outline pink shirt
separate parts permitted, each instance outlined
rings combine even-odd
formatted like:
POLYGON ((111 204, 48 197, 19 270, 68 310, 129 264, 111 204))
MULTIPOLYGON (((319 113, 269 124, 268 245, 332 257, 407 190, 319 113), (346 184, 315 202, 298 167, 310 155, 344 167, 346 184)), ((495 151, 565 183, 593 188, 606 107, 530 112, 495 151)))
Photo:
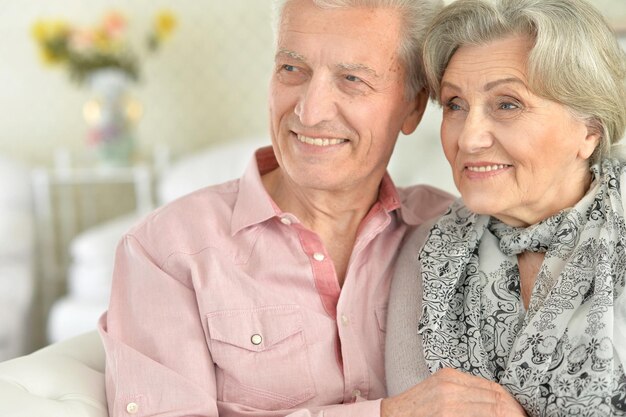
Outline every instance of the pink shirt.
POLYGON ((388 292, 397 251, 409 225, 416 225, 442 212, 452 200, 446 193, 423 185, 397 191, 388 175, 383 179, 377 201, 361 224, 343 285, 340 289, 333 265, 318 235, 304 227, 294 215, 280 210, 269 197, 259 177, 278 166, 271 148, 262 148, 241 179, 202 189, 155 211, 123 238, 118 248, 109 310, 99 322, 106 353, 106 385, 110 416, 284 416, 380 416, 380 399, 386 396, 383 363, 383 352, 388 292))

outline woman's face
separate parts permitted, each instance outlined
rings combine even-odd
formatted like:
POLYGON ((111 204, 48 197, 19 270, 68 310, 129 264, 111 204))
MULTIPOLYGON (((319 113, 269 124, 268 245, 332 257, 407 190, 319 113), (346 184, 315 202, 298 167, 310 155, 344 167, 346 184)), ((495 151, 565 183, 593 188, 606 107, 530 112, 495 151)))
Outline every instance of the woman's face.
POLYGON ((474 212, 491 215, 510 225, 523 226, 535 223, 579 201, 588 189, 590 177, 588 161, 599 140, 599 135, 590 132, 585 123, 574 116, 565 106, 538 96, 528 89, 526 62, 532 43, 525 36, 512 36, 480 46, 461 46, 452 57, 442 79, 441 100, 443 111, 441 134, 444 152, 451 166, 455 183, 466 205, 474 212))

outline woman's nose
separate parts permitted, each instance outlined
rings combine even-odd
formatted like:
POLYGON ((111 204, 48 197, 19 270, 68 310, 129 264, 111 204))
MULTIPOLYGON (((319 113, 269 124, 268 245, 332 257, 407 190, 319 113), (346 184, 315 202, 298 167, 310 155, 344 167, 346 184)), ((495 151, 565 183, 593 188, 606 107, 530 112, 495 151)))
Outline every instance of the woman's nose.
POLYGON ((486 149, 487 149, 493 145, 494 139, 492 128, 489 118, 484 115, 480 110, 470 110, 466 116, 459 138, 459 149, 469 154, 477 153, 486 149))

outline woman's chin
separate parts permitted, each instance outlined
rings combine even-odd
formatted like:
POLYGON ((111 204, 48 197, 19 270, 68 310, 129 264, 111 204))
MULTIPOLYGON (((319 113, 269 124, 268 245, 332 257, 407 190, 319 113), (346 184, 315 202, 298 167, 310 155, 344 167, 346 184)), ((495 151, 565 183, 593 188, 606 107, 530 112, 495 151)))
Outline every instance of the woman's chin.
POLYGON ((497 207, 500 202, 496 199, 493 199, 488 196, 484 195, 477 195, 473 193, 467 194, 461 193, 461 196, 465 205, 468 209, 474 213, 482 215, 489 215, 491 216, 495 214, 497 207))

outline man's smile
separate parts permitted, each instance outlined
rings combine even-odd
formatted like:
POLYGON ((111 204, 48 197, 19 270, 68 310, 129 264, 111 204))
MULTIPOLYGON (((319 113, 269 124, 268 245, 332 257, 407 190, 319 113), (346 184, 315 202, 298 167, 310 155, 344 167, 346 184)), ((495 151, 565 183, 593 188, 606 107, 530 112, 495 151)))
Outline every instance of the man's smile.
POLYGON ((340 144, 348 141, 347 139, 329 138, 315 138, 302 135, 297 135, 297 139, 301 142, 311 145, 324 147, 329 146, 339 145, 340 144))

